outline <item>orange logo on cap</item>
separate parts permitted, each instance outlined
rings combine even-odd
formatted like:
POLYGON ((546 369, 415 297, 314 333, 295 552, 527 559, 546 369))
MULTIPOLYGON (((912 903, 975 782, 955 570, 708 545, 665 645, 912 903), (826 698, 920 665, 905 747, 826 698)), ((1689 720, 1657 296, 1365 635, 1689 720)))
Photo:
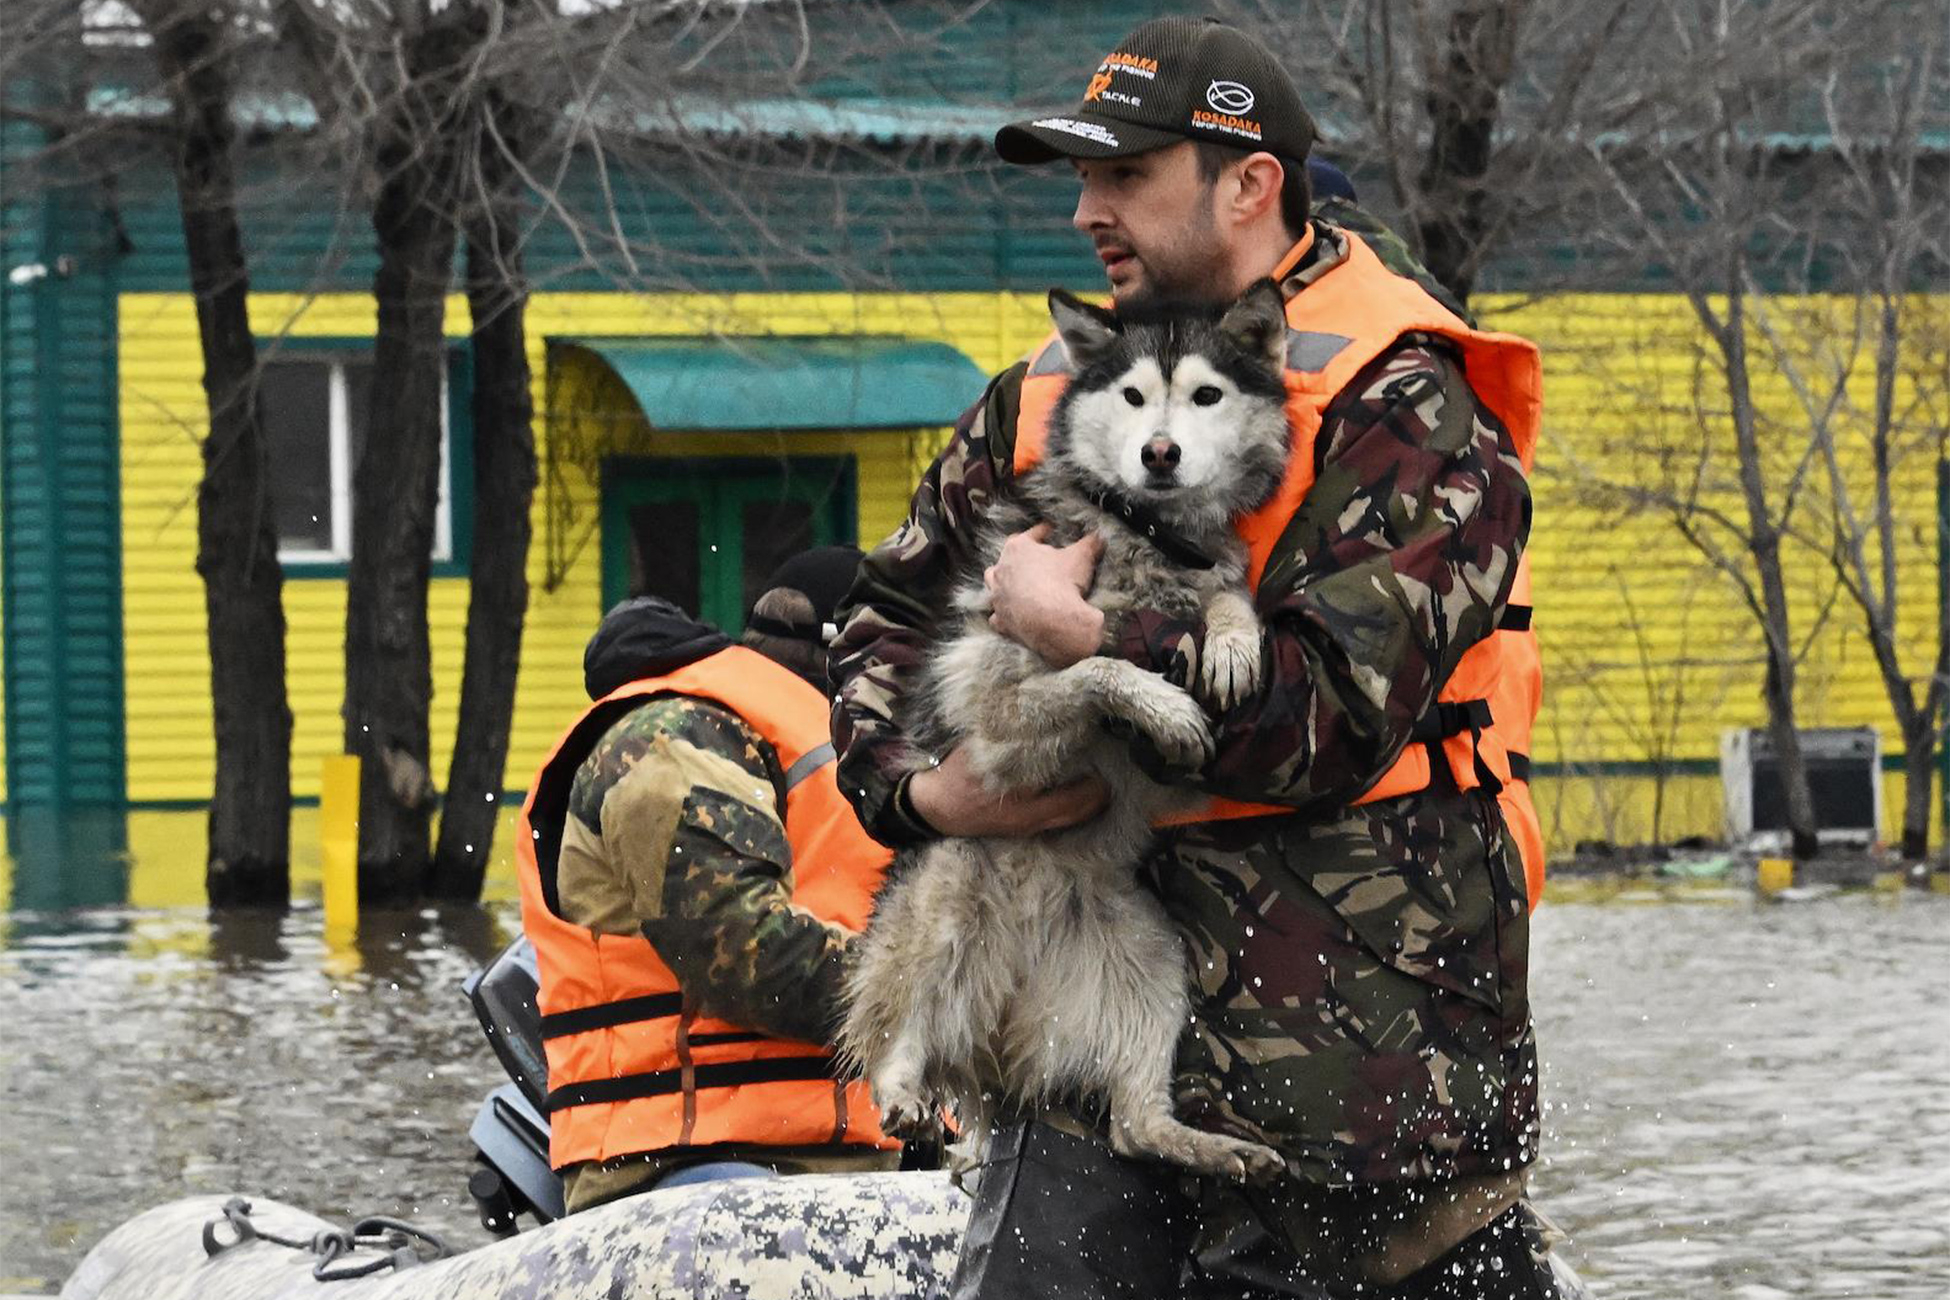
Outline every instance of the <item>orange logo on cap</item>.
POLYGON ((1098 100, 1106 89, 1111 85, 1112 77, 1109 72, 1099 72, 1093 76, 1084 94, 1084 102, 1092 102, 1098 100))

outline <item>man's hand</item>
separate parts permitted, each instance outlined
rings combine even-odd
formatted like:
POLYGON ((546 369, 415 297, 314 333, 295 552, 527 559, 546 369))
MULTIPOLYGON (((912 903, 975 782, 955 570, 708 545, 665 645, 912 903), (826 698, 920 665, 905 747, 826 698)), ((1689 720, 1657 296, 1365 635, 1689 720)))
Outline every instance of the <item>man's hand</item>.
POLYGON ((1042 524, 1007 539, 996 563, 984 573, 992 608, 990 621, 995 630, 1025 646, 1054 668, 1066 668, 1097 653, 1103 639, 1104 615, 1084 599, 1103 549, 1102 539, 1093 533, 1067 547, 1048 546, 1049 524, 1042 524))
POLYGON ((1093 776, 1045 792, 995 795, 981 781, 961 749, 951 751, 937 766, 919 771, 909 779, 908 795, 915 811, 940 834, 951 837, 1025 837, 1078 824, 1096 816, 1108 803, 1109 789, 1093 776))

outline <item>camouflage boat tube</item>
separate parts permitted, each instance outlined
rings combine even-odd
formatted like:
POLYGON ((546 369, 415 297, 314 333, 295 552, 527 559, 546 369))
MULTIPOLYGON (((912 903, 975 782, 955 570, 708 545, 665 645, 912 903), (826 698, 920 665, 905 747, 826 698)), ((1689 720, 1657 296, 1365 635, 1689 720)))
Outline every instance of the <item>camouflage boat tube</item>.
MULTIPOLYGON (((260 1238, 229 1245, 240 1233, 224 1217, 225 1196, 179 1200, 146 1212, 113 1231, 87 1255, 60 1293, 64 1300, 530 1300, 592 1300, 619 1295, 650 1300, 720 1300, 761 1295, 769 1300, 867 1300, 946 1296, 970 1202, 939 1173, 886 1173, 721 1181, 665 1190, 627 1199, 452 1257, 400 1268, 385 1267, 386 1251, 364 1248, 330 1262, 338 1272, 372 1264, 378 1271, 345 1280, 319 1281, 312 1275, 321 1255, 260 1238), (207 1224, 221 1249, 212 1256, 203 1244, 207 1224)), ((247 1216, 257 1231, 306 1243, 337 1226, 289 1206, 255 1198, 247 1216)))

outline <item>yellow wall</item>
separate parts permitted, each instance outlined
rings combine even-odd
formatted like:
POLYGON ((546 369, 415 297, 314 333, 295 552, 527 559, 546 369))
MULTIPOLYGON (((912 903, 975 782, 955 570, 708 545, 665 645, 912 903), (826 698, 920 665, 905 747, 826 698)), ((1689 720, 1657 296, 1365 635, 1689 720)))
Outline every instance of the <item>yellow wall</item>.
MULTIPOLYGON (((1725 579, 1714 574, 1655 510, 1625 507, 1594 486, 1600 480, 1654 479, 1674 460, 1654 454, 1698 422, 1698 333, 1679 299, 1617 295, 1489 305, 1492 323, 1531 334, 1545 347, 1548 418, 1536 474, 1535 593, 1550 690, 1534 748, 1545 763, 1717 757, 1720 729, 1762 723, 1755 633, 1725 579)), ((212 764, 202 593, 194 571, 196 486, 205 417, 192 301, 184 295, 124 295, 121 306, 121 390, 130 797, 139 800, 207 798, 212 764)), ((549 336, 871 333, 941 339, 995 370, 1032 345, 1047 329, 1040 294, 647 296, 537 295, 528 316, 539 440, 547 437, 544 342, 549 336)), ((600 544, 584 545, 556 591, 544 590, 544 494, 537 492, 529 610, 507 784, 517 787, 581 701, 580 649, 600 611, 600 544)), ((1893 751, 1896 736, 1854 611, 1804 552, 1795 552, 1793 583, 1802 634, 1813 634, 1802 684, 1803 726, 1875 724, 1893 751)), ((316 793, 319 758, 338 749, 344 583, 308 578, 286 582, 296 792, 316 793)), ((936 435, 742 435, 710 441, 650 434, 652 454, 859 453, 860 539, 869 546, 892 527, 936 435)), ((1650 834, 1651 781, 1572 775, 1539 783, 1559 845, 1590 836, 1626 841, 1650 834)), ((1935 585, 1934 462, 1917 455, 1904 466, 1902 513, 1912 524, 1897 555, 1907 597, 1903 628, 1913 671, 1930 644, 1935 585)), ((255 295, 251 310, 260 335, 357 337, 374 330, 370 297, 255 295)), ((433 581, 434 773, 444 776, 453 725, 466 597, 464 578, 433 581)), ((1690 777, 1671 783, 1661 830, 1666 837, 1720 831, 1717 777, 1690 777)), ((585 521, 595 513, 594 485, 569 477, 570 503, 585 521)), ((1791 416, 1792 398, 1778 381, 1761 385, 1768 410, 1791 416)), ((466 303, 449 303, 449 333, 465 336, 466 303)), ((1900 805, 1899 779, 1885 798, 1885 827, 1892 827, 1900 805)))
MULTIPOLYGON (((1761 637, 1734 581, 1685 540, 1670 510, 1629 488, 1672 495, 1697 482, 1700 501, 1743 528, 1747 517, 1736 482, 1726 389, 1713 352, 1684 299, 1659 296, 1597 295, 1483 305, 1487 323, 1538 339, 1545 357, 1546 423, 1536 465, 1533 549, 1537 629, 1548 681, 1535 747, 1537 759, 1571 765, 1668 759, 1717 760, 1723 729, 1763 725, 1761 637)), ((1900 738, 1863 629, 1864 617, 1813 545, 1830 537, 1825 470, 1816 462, 1790 526, 1797 533, 1784 546, 1794 636, 1805 648, 1796 692, 1803 727, 1875 726, 1887 755, 1900 753, 1900 738)), ((1895 475, 1900 652, 1905 672, 1920 681, 1934 652, 1938 583, 1935 430, 1950 426, 1944 390, 1900 384, 1904 450, 1895 475)), ((1557 819, 1560 845, 1585 836, 1631 842, 1652 837, 1653 780, 1573 772, 1542 784, 1546 825, 1557 819)), ((1779 503, 1807 445, 1807 420, 1778 355, 1757 335, 1752 366, 1770 496, 1779 503)), ((1873 403, 1867 353, 1859 355, 1838 422, 1838 456, 1858 511, 1867 507, 1870 488, 1864 414, 1873 403)), ((1668 781, 1659 829, 1663 837, 1721 833, 1719 778, 1711 774, 1668 781)), ((1771 323, 1784 332, 1852 343, 1847 300, 1806 299, 1772 306, 1771 323)), ((1901 825, 1902 776, 1884 782, 1883 829, 1892 839, 1901 825)), ((1701 526, 1738 558, 1743 551, 1723 528, 1701 526)), ((1811 376, 1824 360, 1804 355, 1793 358, 1811 376)), ((1941 312, 1950 306, 1940 298, 1918 306, 1941 312)))
MULTIPOLYGON (((199 444, 207 426, 193 303, 187 295, 123 295, 120 306, 122 470, 129 796, 136 801, 207 799, 214 769, 202 585, 194 570, 199 444)), ((948 341, 986 368, 999 369, 1032 344, 1046 327, 1040 298, 997 295, 908 295, 648 296, 538 294, 527 319, 540 441, 547 436, 544 343, 549 336, 865 333, 922 337, 948 341)), ((537 492, 530 569, 531 593, 506 784, 521 788, 561 727, 582 705, 580 654, 600 610, 600 545, 585 545, 555 591, 544 590, 544 496, 537 492)), ((301 577, 285 582, 289 691, 295 720, 292 787, 300 796, 317 794, 320 759, 341 748, 344 581, 301 577)), ((776 456, 786 447, 809 454, 857 453, 861 541, 868 547, 892 529, 936 435, 726 437, 711 444, 711 454, 776 456)), ((435 578, 428 598, 434 667, 433 770, 444 781, 454 726, 467 596, 466 579, 435 578)), ((366 295, 254 295, 252 324, 261 337, 368 337, 375 329, 373 301, 366 295)), ((457 296, 448 303, 448 333, 459 339, 469 330, 466 302, 457 296)), ((658 454, 698 454, 697 438, 652 439, 658 454)), ((584 518, 596 511, 593 488, 569 478, 584 518)))

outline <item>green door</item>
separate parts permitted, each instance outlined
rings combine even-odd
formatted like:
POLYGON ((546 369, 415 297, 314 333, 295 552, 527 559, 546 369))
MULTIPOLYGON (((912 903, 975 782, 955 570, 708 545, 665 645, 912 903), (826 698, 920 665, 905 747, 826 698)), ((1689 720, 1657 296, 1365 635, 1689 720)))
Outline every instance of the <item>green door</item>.
POLYGON ((851 459, 789 457, 772 460, 641 459, 611 463, 604 475, 602 520, 603 596, 605 609, 628 596, 654 593, 735 636, 743 629, 745 617, 767 578, 784 559, 809 547, 854 541, 857 530, 851 459))

